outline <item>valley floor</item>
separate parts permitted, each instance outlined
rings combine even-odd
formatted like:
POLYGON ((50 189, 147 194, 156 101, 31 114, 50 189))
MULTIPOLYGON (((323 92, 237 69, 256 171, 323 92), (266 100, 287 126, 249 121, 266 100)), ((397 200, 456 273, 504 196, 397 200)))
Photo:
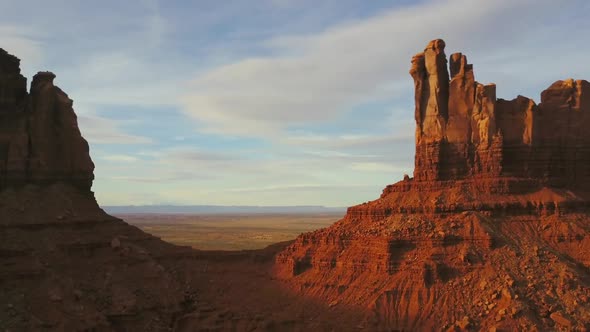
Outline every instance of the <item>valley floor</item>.
POLYGON ((145 213, 147 214, 121 214, 116 216, 137 227, 144 231, 159 237, 168 242, 178 245, 190 246, 196 249, 207 250, 231 250, 262 249, 272 244, 292 240, 301 234, 329 226, 341 218, 342 214, 333 213, 279 214, 263 213, 249 214, 161 214, 145 213))
POLYGON ((274 278, 272 271, 275 255, 292 242, 277 244, 261 250, 233 252, 200 251, 189 265, 190 282, 197 295, 194 309, 177 322, 174 330, 181 331, 355 331, 364 329, 363 320, 366 315, 366 309, 343 306, 336 303, 328 304, 291 293, 282 282, 274 278))

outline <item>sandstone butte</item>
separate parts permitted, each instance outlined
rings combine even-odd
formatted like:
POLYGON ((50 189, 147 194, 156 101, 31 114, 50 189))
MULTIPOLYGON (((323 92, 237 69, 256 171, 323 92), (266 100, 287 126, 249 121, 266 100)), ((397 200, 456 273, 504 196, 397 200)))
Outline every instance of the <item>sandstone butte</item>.
POLYGON ((366 325, 372 329, 425 330, 493 329, 502 330, 590 330, 590 132, 590 83, 582 80, 557 81, 541 94, 540 104, 522 96, 510 101, 496 98, 495 84, 484 85, 475 81, 473 67, 462 53, 451 54, 448 66, 444 40, 433 40, 424 51, 413 56, 410 74, 414 80, 415 94, 416 147, 414 176, 386 187, 379 199, 349 208, 345 217, 330 227, 303 235, 276 257, 276 273, 297 293, 344 305, 355 304, 373 312, 366 325))
POLYGON ((27 92, 26 80, 20 73, 20 60, 0 48, 0 331, 295 331, 532 330, 590 330, 590 133, 590 82, 569 80, 555 82, 541 94, 540 104, 521 96, 509 101, 496 98, 495 86, 476 83, 472 67, 461 53, 452 54, 447 68, 444 41, 435 40, 412 59, 411 73, 415 89, 416 150, 414 175, 385 188, 380 199, 349 208, 345 217, 330 227, 302 235, 292 242, 275 245, 262 250, 235 252, 205 252, 169 244, 101 211, 91 190, 94 168, 87 143, 79 132, 72 100, 53 83, 55 75, 46 71, 36 74, 27 92))

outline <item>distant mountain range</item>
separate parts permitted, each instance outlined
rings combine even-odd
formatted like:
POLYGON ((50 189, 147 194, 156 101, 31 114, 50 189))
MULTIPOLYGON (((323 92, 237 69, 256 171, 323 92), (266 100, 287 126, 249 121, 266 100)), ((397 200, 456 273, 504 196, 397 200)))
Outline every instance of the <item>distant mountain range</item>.
POLYGON ((101 206, 109 214, 157 213, 164 214, 168 213, 172 214, 176 213, 181 214, 241 214, 245 213, 254 214, 285 213, 283 214, 300 213, 346 213, 346 207, 305 206, 226 206, 204 205, 130 205, 128 206, 101 206))

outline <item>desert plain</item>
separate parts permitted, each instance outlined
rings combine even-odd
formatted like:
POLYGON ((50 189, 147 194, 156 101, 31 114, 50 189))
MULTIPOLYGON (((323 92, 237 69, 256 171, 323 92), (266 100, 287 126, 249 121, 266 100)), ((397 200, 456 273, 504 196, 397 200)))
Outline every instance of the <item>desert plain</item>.
POLYGON ((206 250, 245 250, 262 249, 272 244, 293 240, 300 235, 321 228, 327 227, 341 218, 344 214, 336 213, 319 213, 283 214, 263 213, 241 214, 200 214, 136 213, 134 214, 120 214, 114 215, 146 232, 159 237, 163 240, 178 245, 189 246, 195 249, 206 250))

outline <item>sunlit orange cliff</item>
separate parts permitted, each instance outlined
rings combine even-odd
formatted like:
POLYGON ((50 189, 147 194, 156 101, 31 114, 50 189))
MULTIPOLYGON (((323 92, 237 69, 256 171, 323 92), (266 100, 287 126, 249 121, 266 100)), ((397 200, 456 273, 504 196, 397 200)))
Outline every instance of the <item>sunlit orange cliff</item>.
POLYGON ((590 269, 590 133, 590 83, 581 79, 558 81, 542 92, 540 104, 522 95, 512 100, 496 99, 496 85, 475 82, 473 67, 462 53, 453 53, 447 61, 444 40, 432 40, 424 51, 413 56, 410 72, 415 88, 416 149, 414 175, 385 188, 379 199, 349 208, 345 217, 331 227, 303 235, 276 257, 276 273, 296 292, 332 303, 362 305, 371 311, 367 326, 379 329, 431 330, 495 328, 509 330, 590 329, 590 269))

